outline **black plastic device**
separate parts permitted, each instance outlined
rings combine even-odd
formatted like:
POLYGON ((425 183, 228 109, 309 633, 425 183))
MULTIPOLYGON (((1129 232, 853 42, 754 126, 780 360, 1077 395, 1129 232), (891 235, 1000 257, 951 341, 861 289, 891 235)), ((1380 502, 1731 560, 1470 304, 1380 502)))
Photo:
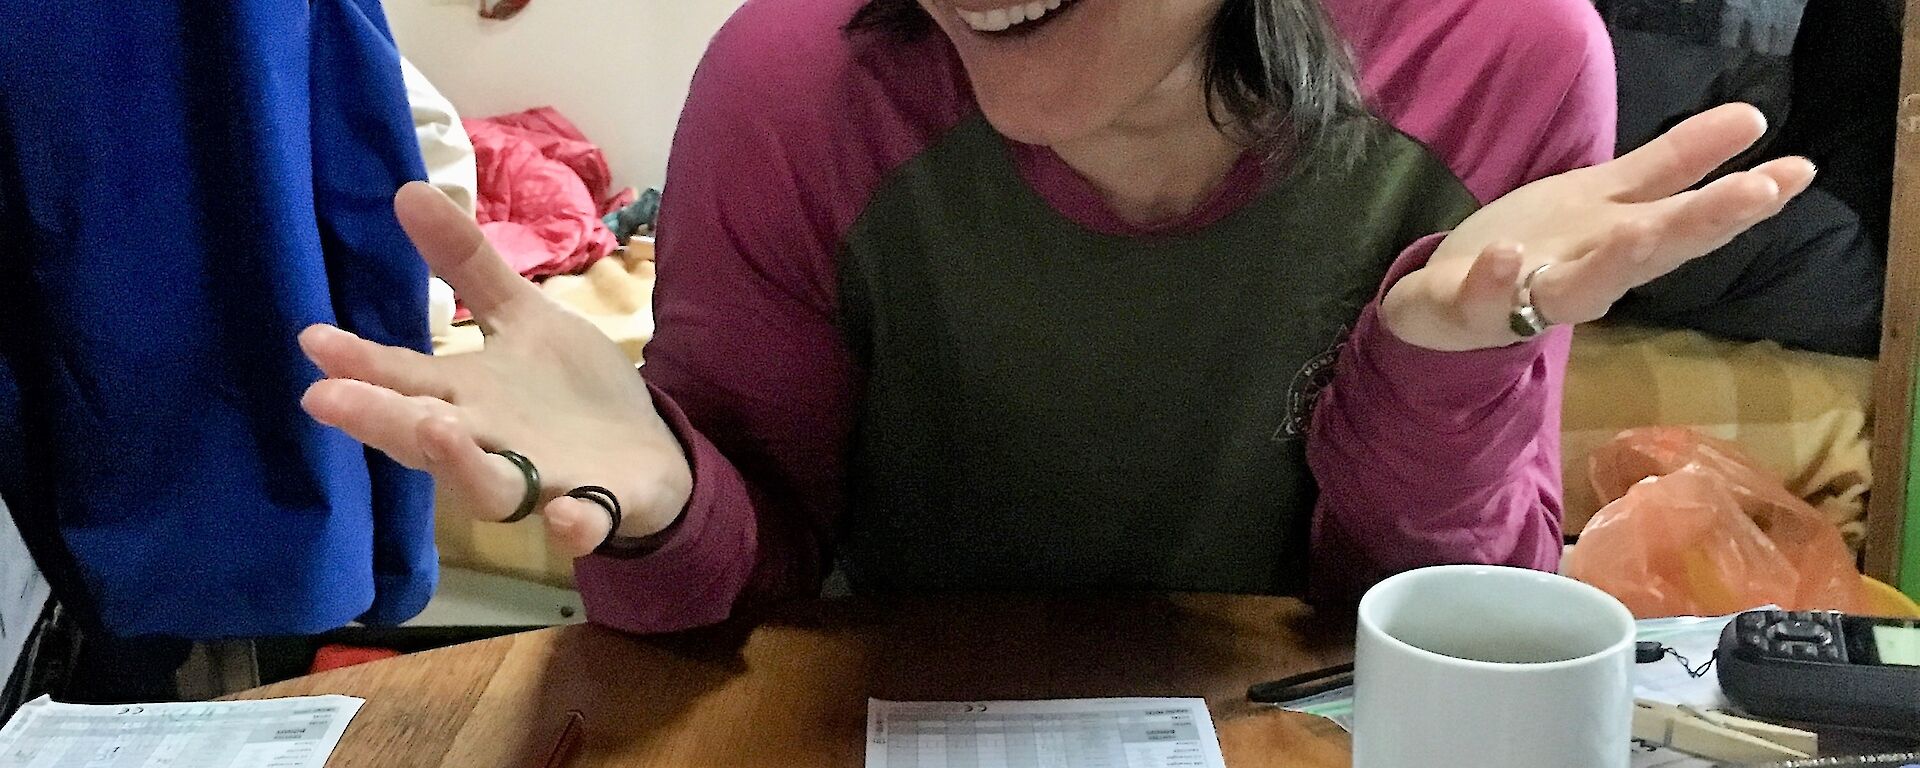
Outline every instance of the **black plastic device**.
POLYGON ((1761 610, 1738 614, 1722 632, 1716 662, 1720 683, 1731 703, 1756 716, 1914 735, 1920 738, 1920 620, 1870 617, 1831 612, 1794 612, 1761 610))

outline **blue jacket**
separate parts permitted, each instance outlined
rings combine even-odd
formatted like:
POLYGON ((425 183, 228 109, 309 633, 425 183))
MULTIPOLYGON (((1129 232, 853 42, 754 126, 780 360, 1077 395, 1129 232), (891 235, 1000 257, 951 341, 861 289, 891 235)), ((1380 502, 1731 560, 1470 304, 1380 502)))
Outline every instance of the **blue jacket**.
POLYGON ((297 400, 319 373, 296 349, 299 328, 331 321, 372 340, 426 349, 425 268, 392 216, 390 196, 403 182, 424 177, 393 43, 377 0, 134 0, 109 4, 0 0, 0 308, 0 489, 69 603, 87 606, 113 634, 209 638, 317 632, 350 622, 397 623, 422 609, 435 583, 430 481, 304 416, 297 400))

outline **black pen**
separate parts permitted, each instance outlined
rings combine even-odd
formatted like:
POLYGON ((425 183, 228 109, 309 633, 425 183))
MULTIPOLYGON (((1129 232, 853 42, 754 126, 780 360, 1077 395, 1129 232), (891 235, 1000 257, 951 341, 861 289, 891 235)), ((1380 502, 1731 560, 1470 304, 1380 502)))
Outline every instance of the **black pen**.
POLYGON ((1247 698, 1254 703, 1278 704, 1319 694, 1352 684, 1353 663, 1346 663, 1273 681, 1254 684, 1248 688, 1247 698))

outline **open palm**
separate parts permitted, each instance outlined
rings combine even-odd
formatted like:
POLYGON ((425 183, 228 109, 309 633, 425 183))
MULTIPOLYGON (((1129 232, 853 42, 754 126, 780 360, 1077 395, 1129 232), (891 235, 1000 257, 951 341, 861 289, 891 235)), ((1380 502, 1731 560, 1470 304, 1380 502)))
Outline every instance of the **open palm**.
POLYGON ((543 484, 541 509, 554 549, 571 557, 590 553, 608 534, 610 519, 601 507, 560 494, 584 484, 613 489, 625 509, 622 535, 642 536, 665 528, 685 504, 692 483, 681 445, 655 411, 643 381, 619 349, 587 321, 560 307, 505 265, 473 222, 438 190, 416 181, 395 195, 396 215, 434 272, 453 285, 487 334, 483 351, 443 359, 367 341, 330 326, 313 326, 300 335, 301 346, 327 377, 310 387, 302 405, 315 419, 343 430, 407 466, 432 473, 444 496, 482 520, 508 517, 526 493, 522 475, 509 461, 485 451, 506 448, 526 456, 539 468, 543 484))
POLYGON ((1390 289, 1381 310, 1390 330, 1405 341, 1432 349, 1455 351, 1504 346, 1517 340, 1507 323, 1520 278, 1542 264, 1555 265, 1541 275, 1533 293, 1536 305, 1551 322, 1571 324, 1600 319, 1625 293, 1729 242, 1734 236, 1774 214, 1810 184, 1816 169, 1804 158, 1782 158, 1692 189, 1701 179, 1755 142, 1765 131, 1764 117, 1749 105, 1733 103, 1695 116, 1643 147, 1616 160, 1530 183, 1480 209, 1447 236, 1426 267, 1408 275, 1390 289))

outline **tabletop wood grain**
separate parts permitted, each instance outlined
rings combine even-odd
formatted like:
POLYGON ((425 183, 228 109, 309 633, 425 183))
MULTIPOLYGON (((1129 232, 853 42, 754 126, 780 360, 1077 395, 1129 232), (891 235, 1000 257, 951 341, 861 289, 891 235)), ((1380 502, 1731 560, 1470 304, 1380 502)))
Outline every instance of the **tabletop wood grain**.
POLYGON ((1183 595, 1168 596, 1038 598, 975 597, 814 602, 788 608, 754 628, 724 627, 672 636, 637 638, 590 626, 573 626, 509 636, 337 670, 248 691, 232 699, 335 693, 368 699, 329 764, 332 768, 538 766, 557 738, 570 708, 584 712, 587 738, 572 768, 861 766, 867 697, 903 700, 969 700, 1123 696, 1203 696, 1209 701, 1229 767, 1334 768, 1350 763, 1346 734, 1321 720, 1247 704, 1246 685, 1350 660, 1351 620, 1316 616, 1300 602, 1281 598, 1183 595))

